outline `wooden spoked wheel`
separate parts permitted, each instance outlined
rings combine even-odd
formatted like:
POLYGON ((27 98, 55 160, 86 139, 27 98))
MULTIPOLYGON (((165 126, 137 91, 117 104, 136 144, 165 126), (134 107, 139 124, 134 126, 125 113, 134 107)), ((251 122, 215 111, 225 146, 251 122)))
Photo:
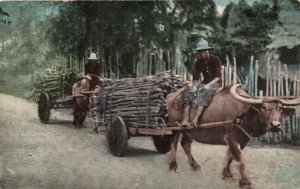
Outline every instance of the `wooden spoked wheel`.
POLYGON ((111 122, 107 127, 106 136, 107 138, 108 148, 111 154, 115 156, 119 157, 123 155, 125 150, 127 146, 128 140, 128 133, 126 125, 122 118, 119 116, 117 116, 113 118, 111 122))
POLYGON ((42 92, 39 98, 38 105, 38 115, 41 122, 46 124, 47 123, 48 123, 50 115, 51 105, 50 97, 48 93, 43 92, 43 94, 42 92))
POLYGON ((154 145, 158 152, 164 154, 169 152, 171 148, 171 136, 167 135, 169 136, 152 136, 153 141, 154 145))

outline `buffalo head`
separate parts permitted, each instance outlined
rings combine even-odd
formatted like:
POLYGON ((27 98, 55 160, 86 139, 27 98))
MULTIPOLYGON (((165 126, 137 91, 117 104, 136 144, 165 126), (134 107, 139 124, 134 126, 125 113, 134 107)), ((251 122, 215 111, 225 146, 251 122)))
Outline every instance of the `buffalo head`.
POLYGON ((231 87, 230 92, 234 98, 244 103, 250 104, 252 105, 252 109, 256 111, 258 116, 257 118, 259 123, 265 127, 263 128, 265 131, 276 132, 280 131, 282 126, 282 118, 285 116, 290 116, 294 114, 295 113, 295 109, 289 106, 293 106, 300 105, 300 97, 293 99, 286 100, 286 99, 274 97, 268 97, 258 98, 247 96, 239 95, 236 91, 237 87, 241 85, 239 84, 231 87))

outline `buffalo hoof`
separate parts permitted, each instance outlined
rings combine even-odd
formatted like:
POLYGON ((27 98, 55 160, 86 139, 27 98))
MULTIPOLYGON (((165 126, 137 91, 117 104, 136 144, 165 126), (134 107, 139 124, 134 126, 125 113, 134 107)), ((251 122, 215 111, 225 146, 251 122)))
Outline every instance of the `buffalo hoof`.
POLYGON ((95 127, 92 131, 93 133, 98 134, 99 134, 99 130, 98 127, 95 127))
POLYGON ((73 125, 73 128, 76 129, 81 129, 82 127, 83 126, 73 125))
POLYGON ((243 189, 254 189, 252 186, 251 182, 247 179, 241 179, 239 182, 240 188, 243 189))
POLYGON ((232 174, 230 173, 228 173, 224 174, 223 172, 223 179, 227 181, 235 181, 235 179, 234 179, 232 174))
POLYGON ((192 169, 195 171, 200 171, 201 170, 201 166, 196 162, 193 162, 191 165, 192 169))
POLYGON ((169 170, 172 171, 177 172, 177 167, 178 169, 177 165, 177 162, 175 161, 171 161, 169 165, 169 170))

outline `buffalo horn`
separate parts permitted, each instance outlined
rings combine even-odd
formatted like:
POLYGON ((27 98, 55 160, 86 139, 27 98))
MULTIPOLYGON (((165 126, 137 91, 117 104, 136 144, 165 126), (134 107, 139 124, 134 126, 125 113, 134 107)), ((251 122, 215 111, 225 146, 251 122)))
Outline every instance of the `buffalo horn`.
POLYGON ((245 103, 250 104, 261 104, 263 103, 263 99, 245 98, 247 97, 240 96, 238 93, 237 95, 236 88, 240 86, 241 86, 241 84, 237 84, 235 85, 230 88, 230 92, 233 97, 238 100, 245 103))
POLYGON ((288 106, 295 106, 300 105, 300 96, 296 97, 298 98, 292 99, 280 99, 280 101, 283 105, 288 106))

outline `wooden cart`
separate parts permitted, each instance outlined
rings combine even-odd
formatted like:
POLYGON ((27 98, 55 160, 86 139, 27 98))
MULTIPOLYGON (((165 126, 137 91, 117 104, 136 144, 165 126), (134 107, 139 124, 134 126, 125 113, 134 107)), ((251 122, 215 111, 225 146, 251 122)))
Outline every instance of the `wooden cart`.
POLYGON ((73 98, 72 96, 66 96, 62 98, 58 99, 55 99, 57 98, 50 96, 52 95, 46 92, 42 92, 39 97, 38 104, 38 115, 41 122, 46 124, 47 123, 48 123, 50 117, 51 109, 68 109, 72 108, 73 98))
POLYGON ((145 128, 136 128, 128 127, 124 121, 121 116, 114 116, 111 121, 106 128, 106 135, 108 144, 108 148, 111 154, 115 156, 122 156, 126 149, 128 141, 131 137, 142 136, 148 136, 152 137, 154 145, 157 151, 164 154, 170 151, 171 147, 171 138, 174 131, 187 130, 195 129, 200 128, 209 128, 214 127, 221 126, 225 124, 230 124, 233 122, 231 121, 218 122, 203 124, 201 124, 196 128, 192 126, 183 127, 179 127, 175 125, 160 124, 160 128, 155 129, 145 128))
POLYGON ((83 77, 80 77, 73 73, 68 70, 64 70, 59 72, 54 69, 48 69, 38 77, 33 85, 34 93, 37 98, 38 110, 38 114, 39 118, 42 123, 48 123, 50 117, 51 109, 68 109, 72 108, 72 86, 77 82, 83 79, 83 77))
POLYGON ((114 156, 121 156, 124 154, 129 138, 137 136, 148 136, 152 137, 155 146, 158 152, 163 153, 170 152, 171 138, 173 131, 169 125, 165 123, 167 119, 167 114, 165 102, 165 99, 168 94, 182 87, 185 82, 179 77, 174 75, 169 72, 164 72, 162 73, 141 78, 129 78, 121 80, 112 81, 108 84, 97 94, 92 99, 92 106, 91 113, 96 125, 100 131, 105 131, 109 150, 114 156))
MULTIPOLYGON (((109 151, 113 156, 122 156, 126 149, 128 141, 131 137, 144 136, 148 136, 152 137, 154 145, 158 152, 163 153, 170 152, 172 135, 176 132, 181 130, 198 129, 192 126, 184 127, 179 127, 176 125, 170 125, 168 122, 168 117, 166 103, 166 99, 167 95, 183 87, 186 83, 178 76, 174 75, 170 72, 164 72, 158 74, 141 78, 130 78, 112 81, 105 83, 102 89, 92 97, 91 109, 92 117, 98 130, 105 132, 109 151)), ((231 121, 227 121, 223 122, 210 123, 198 125, 202 128, 216 127, 216 126, 233 123, 231 121)))

